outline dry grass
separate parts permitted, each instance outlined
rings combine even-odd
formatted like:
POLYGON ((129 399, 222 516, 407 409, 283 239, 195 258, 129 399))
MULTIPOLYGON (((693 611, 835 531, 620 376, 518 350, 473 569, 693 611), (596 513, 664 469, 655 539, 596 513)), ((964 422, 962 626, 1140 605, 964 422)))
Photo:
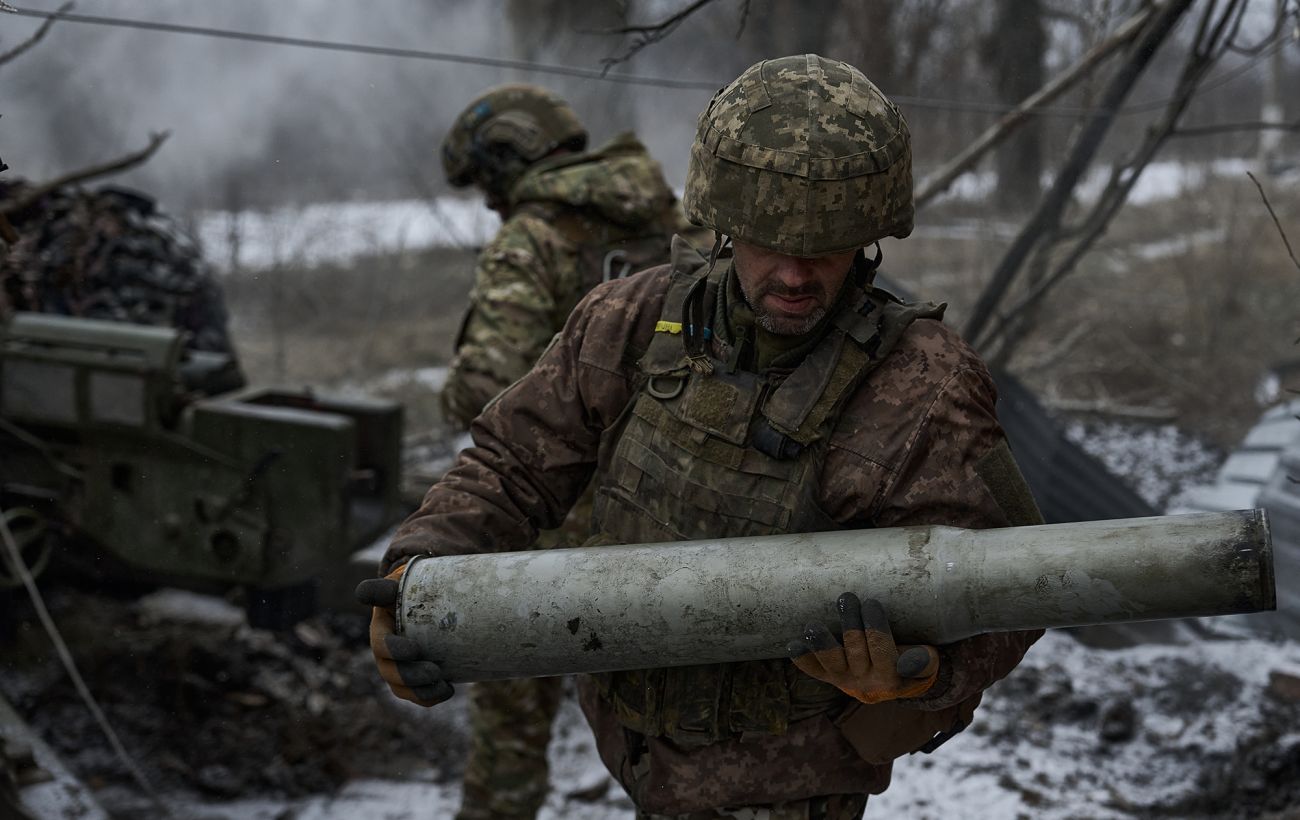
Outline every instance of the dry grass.
MULTIPOLYGON (((1300 332, 1300 276, 1253 184, 1243 175, 1240 180, 1218 179, 1175 200, 1125 208, 1082 265, 1045 300, 1032 333, 1010 358, 1009 366, 1048 401, 1168 411, 1170 419, 1184 429, 1221 447, 1232 447, 1261 413, 1255 390, 1269 369, 1300 354, 1293 344, 1300 332)), ((915 238, 895 245, 887 265, 925 297, 950 301, 949 322, 960 328, 983 283, 1009 241, 993 219, 950 211, 944 218, 962 217, 987 226, 985 235, 963 240, 915 238)), ((1269 198, 1283 225, 1296 227, 1288 234, 1293 246, 1300 240, 1300 195, 1283 185, 1272 185, 1269 198)))
MULTIPOLYGON (((468 250, 428 249, 366 256, 346 265, 328 264, 314 267, 282 266, 265 271, 237 273, 224 278, 236 344, 245 369, 253 383, 316 386, 363 385, 387 371, 444 365, 449 361, 472 281, 474 254, 468 250)), ((418 430, 439 422, 436 398, 423 384, 399 381, 383 393, 406 404, 408 430, 418 430)))
MULTIPOLYGON (((1258 415, 1255 388, 1270 367, 1300 354, 1292 343, 1300 334, 1300 277, 1253 185, 1245 178, 1215 181, 1176 200, 1126 208, 1084 262, 1045 302, 1035 330, 1013 354, 1009 365, 1047 400, 1165 410, 1178 426, 1221 447, 1232 447, 1258 415)), ((385 371, 446 364, 472 282, 473 254, 468 251, 433 249, 371 256, 347 266, 291 267, 227 277, 226 284, 240 352, 250 376, 256 381, 314 385, 364 384, 385 371)), ((914 237, 887 245, 884 270, 920 297, 950 302, 948 322, 960 329, 984 281, 1009 241, 1017 222, 959 203, 923 212, 914 237), (960 224, 957 234, 930 227, 960 224)), ((423 383, 399 381, 383 391, 408 405, 408 429, 418 431, 438 423, 435 397, 423 383)), ((1267 180, 1271 201, 1294 246, 1300 244, 1300 194, 1267 180)))

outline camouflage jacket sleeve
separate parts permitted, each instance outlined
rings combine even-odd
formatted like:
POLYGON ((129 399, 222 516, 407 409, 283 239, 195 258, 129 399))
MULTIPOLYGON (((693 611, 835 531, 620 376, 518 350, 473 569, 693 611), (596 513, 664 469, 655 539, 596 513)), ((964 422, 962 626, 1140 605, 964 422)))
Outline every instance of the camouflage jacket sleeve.
MULTIPOLYGON (((834 441, 823 483, 832 493, 828 508, 837 519, 849 526, 893 527, 938 524, 975 529, 1012 526, 1007 510, 984 480, 981 462, 1001 449, 1006 437, 995 415, 996 389, 984 365, 966 345, 937 322, 923 320, 916 323, 895 352, 851 402, 849 413, 856 434, 847 441, 834 441), (853 496, 854 480, 834 480, 835 474, 880 476, 876 495, 869 499, 853 496), (863 424, 864 414, 869 414, 875 423, 863 424), (909 405, 914 412, 898 412, 909 405)), ((969 698, 1011 672, 1042 630, 982 634, 939 647, 942 659, 939 679, 931 693, 912 702, 922 709, 941 710, 969 698)))
POLYGON ((446 419, 465 429, 493 397, 528 372, 562 324, 576 298, 572 293, 580 287, 575 251, 565 239, 537 215, 520 213, 510 217, 479 256, 469 310, 441 398, 446 419))
POLYGON ((494 399, 470 427, 474 445, 462 452, 448 474, 428 491, 420 508, 399 528, 381 563, 382 574, 407 557, 418 554, 459 554, 528 548, 540 529, 557 527, 582 492, 595 469, 601 435, 622 413, 638 384, 636 363, 654 331, 667 285, 667 266, 597 286, 574 310, 564 328, 530 372, 494 399))

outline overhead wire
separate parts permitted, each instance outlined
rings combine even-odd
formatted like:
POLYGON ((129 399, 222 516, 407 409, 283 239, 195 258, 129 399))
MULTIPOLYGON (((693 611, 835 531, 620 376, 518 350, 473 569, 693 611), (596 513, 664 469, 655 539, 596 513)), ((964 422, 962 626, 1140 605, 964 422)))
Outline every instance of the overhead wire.
POLYGON ((58 17, 60 21, 243 41, 266 44, 430 61, 477 65, 628 84, 645 85, 676 89, 716 91, 721 84, 703 80, 681 80, 604 71, 573 66, 507 58, 463 54, 277 35, 157 21, 68 13, 61 14, 18 7, 13 13, 22 16, 38 18, 58 17))
MULTIPOLYGON (((10 14, 48 20, 52 18, 67 22, 250 42, 262 44, 468 65, 477 65, 590 80, 670 89, 713 92, 725 85, 725 81, 659 77, 527 60, 287 36, 185 24, 23 8, 16 8, 10 14)), ((990 102, 968 101, 906 95, 891 95, 891 99, 899 105, 946 111, 970 111, 1001 115, 1016 110, 1016 105, 990 102)), ((1279 35, 1276 41, 1246 62, 1203 84, 1196 94, 1216 88, 1247 72, 1287 42, 1287 36, 1279 35)), ((1036 116, 1081 117, 1098 113, 1099 109, 1085 106, 1046 106, 1026 112, 1036 116)), ((1171 97, 1124 106, 1116 111, 1115 115, 1130 115, 1160 109, 1171 101, 1171 97)))

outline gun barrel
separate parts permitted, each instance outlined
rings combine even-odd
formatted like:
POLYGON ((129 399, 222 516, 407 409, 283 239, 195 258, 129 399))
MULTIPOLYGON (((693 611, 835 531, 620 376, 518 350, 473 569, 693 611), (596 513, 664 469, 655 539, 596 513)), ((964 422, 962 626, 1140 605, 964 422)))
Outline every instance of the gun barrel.
POLYGON ((1246 613, 1277 607, 1268 524, 1263 509, 983 530, 938 526, 811 533, 673 543, 417 558, 404 575, 397 609, 399 630, 419 642, 453 682, 748 660, 784 656, 786 642, 816 620, 838 628, 835 599, 845 590, 882 601, 900 643, 943 644, 984 632, 1246 613))

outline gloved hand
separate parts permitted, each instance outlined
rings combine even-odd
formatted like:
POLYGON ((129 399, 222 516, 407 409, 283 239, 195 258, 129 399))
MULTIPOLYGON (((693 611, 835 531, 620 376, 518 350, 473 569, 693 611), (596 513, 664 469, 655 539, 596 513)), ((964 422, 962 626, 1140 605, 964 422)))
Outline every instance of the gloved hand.
POLYGON ((443 679, 438 664, 425 657, 417 643, 411 639, 395 634, 396 625, 394 609, 398 597, 399 581, 406 569, 405 563, 384 578, 367 580, 358 585, 355 594, 360 603, 373 607, 369 636, 371 648, 381 676, 396 696, 423 706, 433 706, 450 698, 454 692, 451 684, 443 679))
POLYGON ((790 642, 787 648, 796 666, 810 676, 831 684, 864 703, 870 704, 922 695, 932 687, 938 675, 940 659, 937 649, 929 645, 899 646, 895 643, 886 614, 880 602, 870 599, 862 603, 854 593, 844 592, 835 603, 841 615, 843 646, 825 625, 820 623, 807 625, 803 637, 790 642))

